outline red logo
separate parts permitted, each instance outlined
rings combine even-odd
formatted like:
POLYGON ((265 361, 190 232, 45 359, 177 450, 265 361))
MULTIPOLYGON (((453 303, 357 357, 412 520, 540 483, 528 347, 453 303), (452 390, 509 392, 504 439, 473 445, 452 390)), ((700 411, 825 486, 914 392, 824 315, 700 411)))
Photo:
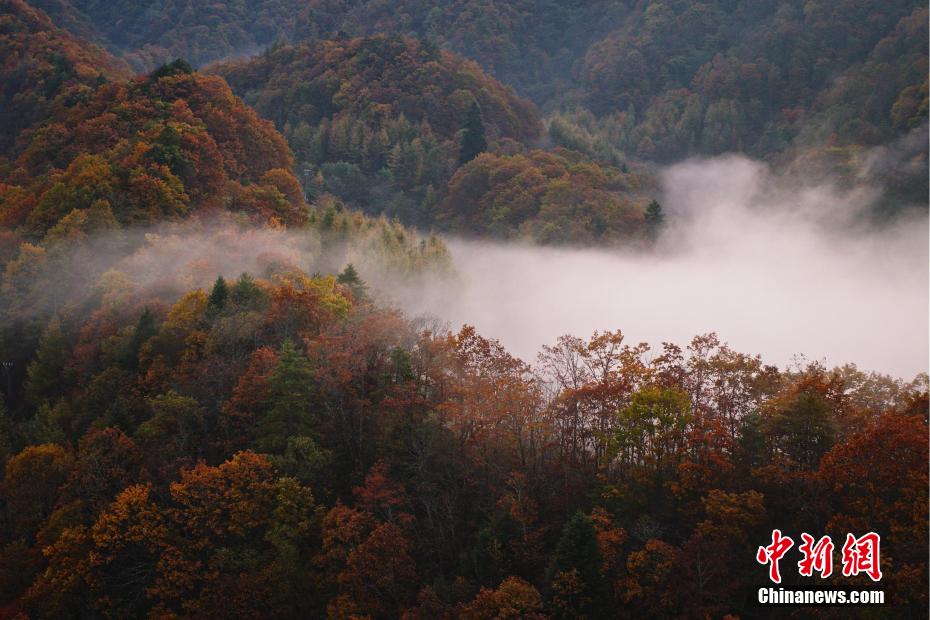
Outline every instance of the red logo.
MULTIPOLYGON (((846 541, 842 548, 842 574, 846 577, 854 576, 864 573, 874 581, 880 581, 882 577, 880 566, 880 535, 872 531, 858 538, 852 533, 847 534, 846 541)), ((833 574, 833 555, 835 546, 830 536, 824 536, 817 540, 809 533, 801 533, 802 543, 797 547, 803 557, 797 563, 800 576, 811 577, 816 572, 822 578, 826 578, 833 574)), ((772 533, 772 542, 767 546, 759 547, 756 556, 757 563, 769 566, 769 579, 775 583, 782 583, 779 562, 794 545, 794 540, 775 528, 772 533)))
POLYGON ((874 581, 879 581, 882 577, 880 566, 880 535, 871 532, 857 539, 853 534, 848 533, 842 552, 842 561, 843 565, 842 572, 843 576, 854 576, 862 572, 866 574, 874 581))
POLYGON ((834 544, 829 536, 824 536, 814 544, 814 537, 806 533, 801 534, 803 542, 799 548, 804 557, 798 563, 800 575, 809 577, 816 571, 820 573, 821 578, 828 578, 833 573, 833 556, 834 544))
POLYGON ((779 561, 795 543, 790 537, 783 537, 780 530, 774 529, 772 535, 772 543, 766 547, 759 547, 756 558, 759 563, 764 565, 769 563, 769 575, 771 580, 775 583, 781 583, 781 577, 779 569, 779 561))

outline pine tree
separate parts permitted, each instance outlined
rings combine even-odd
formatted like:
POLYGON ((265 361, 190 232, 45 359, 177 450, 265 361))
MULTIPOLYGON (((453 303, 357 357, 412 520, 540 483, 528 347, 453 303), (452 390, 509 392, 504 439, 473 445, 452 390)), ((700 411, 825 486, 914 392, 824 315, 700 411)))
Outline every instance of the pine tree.
POLYGON ((555 584, 571 582, 572 595, 569 600, 560 601, 557 607, 565 608, 574 608, 572 615, 596 616, 600 604, 605 600, 604 583, 601 567, 603 563, 597 540, 597 531, 591 518, 578 511, 569 520, 564 527, 549 569, 550 578, 555 584))
POLYGON ((31 362, 27 369, 26 397, 32 404, 39 405, 44 401, 59 394, 65 383, 64 373, 66 364, 67 348, 60 321, 57 316, 52 318, 40 339, 35 359, 31 362))
POLYGON ((264 294, 263 290, 257 285, 253 277, 247 273, 242 273, 234 284, 231 289, 230 296, 231 301, 237 306, 241 308, 251 306, 255 304, 263 298, 264 294))
POLYGON ((225 308, 229 295, 229 289, 224 278, 219 275, 215 282, 210 295, 208 305, 209 308, 215 311, 221 311, 225 308))
POLYGON ((138 357, 142 345, 157 333, 154 316, 149 307, 145 307, 134 329, 131 339, 127 344, 123 357, 123 366, 131 370, 136 370, 138 367, 138 357))
POLYGON ((358 302, 367 298, 367 287, 352 264, 350 262, 336 280, 342 284, 348 287, 352 293, 353 296, 358 302))
POLYGON ((473 102, 468 114, 463 130, 462 140, 459 157, 459 164, 463 165, 476 157, 481 153, 487 150, 488 145, 486 139, 486 133, 480 109, 477 102, 473 102))
POLYGON ((652 200, 647 207, 645 211, 644 217, 647 233, 650 239, 656 239, 661 231, 665 224, 665 216, 660 205, 656 200, 652 200))
POLYGON ((270 377, 271 407, 259 422, 256 444, 260 450, 270 453, 279 454, 286 450, 288 437, 315 437, 315 390, 313 374, 309 362, 305 356, 290 340, 283 342, 280 352, 279 360, 270 377))

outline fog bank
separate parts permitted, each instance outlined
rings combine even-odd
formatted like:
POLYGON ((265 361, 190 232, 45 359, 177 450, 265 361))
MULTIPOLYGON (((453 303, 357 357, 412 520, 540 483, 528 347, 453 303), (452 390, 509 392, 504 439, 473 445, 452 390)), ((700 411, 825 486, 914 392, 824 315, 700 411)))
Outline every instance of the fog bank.
POLYGON ((928 231, 925 213, 876 230, 861 223, 858 216, 877 193, 867 188, 846 189, 824 184, 804 184, 800 178, 776 178, 765 165, 738 156, 683 163, 668 169, 662 174, 663 204, 671 222, 653 253, 636 255, 619 250, 544 248, 510 244, 447 240, 460 280, 407 293, 395 301, 409 312, 434 314, 452 325, 474 324, 483 335, 501 340, 513 353, 532 363, 541 346, 566 333, 587 337, 595 330, 622 329, 630 342, 686 344, 694 335, 713 331, 738 351, 761 354, 766 362, 784 367, 798 354, 833 365, 853 362, 862 370, 883 372, 909 379, 928 368, 928 231))

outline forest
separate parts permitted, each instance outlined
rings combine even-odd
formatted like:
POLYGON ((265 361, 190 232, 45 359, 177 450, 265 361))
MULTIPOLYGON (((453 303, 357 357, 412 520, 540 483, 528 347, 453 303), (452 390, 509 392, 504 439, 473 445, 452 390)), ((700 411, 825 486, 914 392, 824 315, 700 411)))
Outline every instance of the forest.
MULTIPOLYGON (((927 253, 871 231, 927 226, 927 7, 912 0, 763 1, 339 0, 162 1, 0 0, 0 619, 95 618, 569 619, 786 617, 756 604, 756 590, 772 583, 756 555, 778 529, 794 538, 832 536, 838 568, 845 535, 881 534, 881 582, 859 575, 801 576, 795 548, 782 559, 782 586, 880 588, 887 598, 881 607, 788 609, 797 618, 926 618, 928 610, 928 374, 898 377, 850 360, 773 359, 727 344, 725 323, 682 341, 640 342, 622 322, 540 343, 536 358, 522 359, 476 327, 405 310, 436 286, 467 289, 462 248, 496 257, 498 248, 614 251, 642 271, 673 254, 675 240, 714 244, 707 230, 675 237, 689 221, 669 187, 669 164, 737 152, 765 163, 756 197, 802 178, 824 240, 856 230, 880 249, 927 271, 927 253), (824 178, 844 190, 812 199, 824 178)), ((638 294, 689 312, 697 304, 659 280, 638 294)), ((812 299, 787 299, 814 312, 859 313, 812 299)), ((547 311, 538 304, 517 309, 517 321, 532 322, 547 311)), ((788 333, 747 311, 752 330, 788 333)), ((556 287, 556 253, 543 255, 556 287)), ((592 289, 621 277, 606 270, 592 289)))

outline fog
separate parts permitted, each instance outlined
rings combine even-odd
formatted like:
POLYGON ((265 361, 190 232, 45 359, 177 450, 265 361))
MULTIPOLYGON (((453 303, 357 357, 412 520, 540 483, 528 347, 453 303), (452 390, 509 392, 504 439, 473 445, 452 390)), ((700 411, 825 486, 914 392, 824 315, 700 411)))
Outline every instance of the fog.
POLYGON ((447 239, 460 279, 446 285, 436 284, 395 300, 409 312, 436 315, 455 327, 463 323, 474 324, 483 335, 499 339, 509 350, 532 363, 541 346, 566 333, 587 337, 595 330, 622 329, 629 342, 686 344, 693 336, 712 331, 737 351, 762 354, 764 361, 784 367, 802 356, 831 365, 854 363, 861 369, 909 378, 928 369, 928 234, 926 210, 876 230, 860 216, 878 192, 866 187, 842 188, 823 183, 807 184, 797 177, 777 177, 764 165, 736 156, 674 165, 661 175, 662 203, 670 222, 653 253, 636 254, 604 249, 561 249, 447 239))
POLYGON ((498 339, 513 353, 531 364, 543 345, 552 344, 564 333, 587 338, 596 330, 622 330, 630 342, 686 344, 696 335, 714 332, 734 349, 784 367, 803 358, 831 366, 854 362, 859 368, 909 379, 928 369, 928 226, 926 205, 880 227, 863 216, 882 189, 860 185, 845 187, 805 180, 796 173, 776 175, 765 165, 738 156, 673 165, 660 174, 662 203, 668 222, 653 251, 626 251, 622 248, 550 248, 520 244, 446 239, 452 262, 442 249, 409 232, 398 246, 397 230, 385 224, 362 229, 341 240, 309 230, 249 227, 228 216, 205 221, 196 219, 95 235, 48 248, 61 270, 55 287, 36 279, 31 292, 13 304, 15 314, 66 312, 92 291, 117 290, 170 299, 193 287, 208 288, 219 273, 231 279, 246 271, 261 276, 294 268, 310 273, 337 273, 353 262, 377 301, 398 307, 413 317, 427 317, 423 325, 444 324, 455 331, 463 324, 475 325, 484 336, 498 339))

